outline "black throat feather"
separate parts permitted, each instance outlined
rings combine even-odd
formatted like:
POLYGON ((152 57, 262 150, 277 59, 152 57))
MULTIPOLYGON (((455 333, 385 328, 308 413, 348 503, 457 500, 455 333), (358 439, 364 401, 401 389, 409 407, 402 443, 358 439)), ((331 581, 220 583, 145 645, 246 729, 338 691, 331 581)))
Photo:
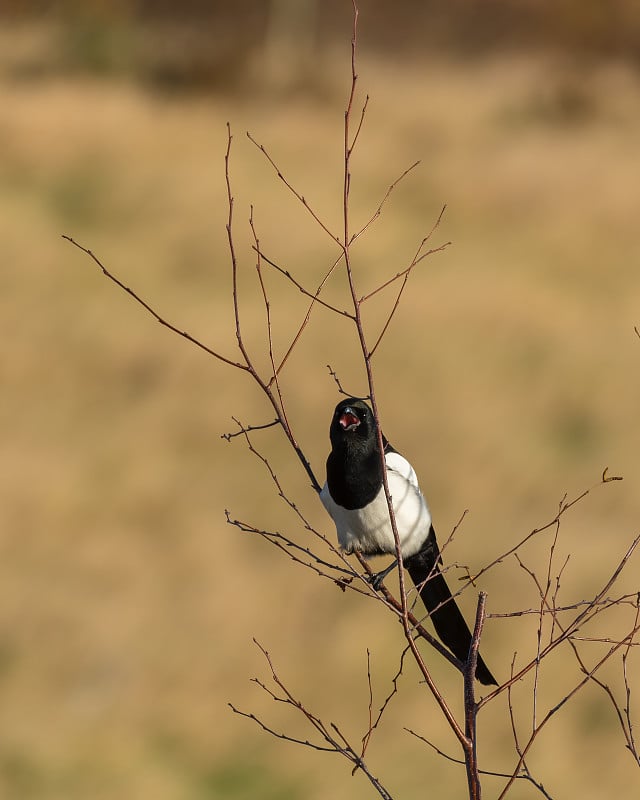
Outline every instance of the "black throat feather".
POLYGON ((377 496, 383 483, 383 469, 376 435, 365 440, 348 437, 335 444, 327 459, 327 484, 332 498, 339 505, 348 510, 363 508, 377 496))

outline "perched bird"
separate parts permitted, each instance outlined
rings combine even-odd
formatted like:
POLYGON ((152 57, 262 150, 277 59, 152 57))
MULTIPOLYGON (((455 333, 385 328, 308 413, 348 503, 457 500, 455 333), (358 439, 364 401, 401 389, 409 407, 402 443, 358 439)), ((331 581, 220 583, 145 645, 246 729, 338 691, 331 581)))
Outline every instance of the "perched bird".
MULTIPOLYGON (((376 420, 368 404, 357 397, 342 400, 336 407, 330 427, 331 451, 327 460, 327 480, 319 496, 335 523, 340 547, 348 553, 357 552, 370 556, 397 553, 383 482, 383 471, 376 420)), ((472 636, 440 570, 441 558, 428 506, 418 484, 416 473, 409 462, 382 437, 388 487, 392 502, 403 562, 432 620, 438 636, 460 661, 467 662, 472 636)), ((488 686, 497 682, 478 653, 476 679, 488 686)), ((373 583, 375 589, 397 563, 393 563, 374 578, 373 583)))

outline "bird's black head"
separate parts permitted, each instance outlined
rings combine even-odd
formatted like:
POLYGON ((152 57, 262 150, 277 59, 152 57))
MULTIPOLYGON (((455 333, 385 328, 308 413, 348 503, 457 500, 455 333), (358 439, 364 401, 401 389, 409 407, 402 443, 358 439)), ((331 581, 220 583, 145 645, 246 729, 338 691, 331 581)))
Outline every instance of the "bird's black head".
POLYGON ((334 447, 354 445, 362 447, 368 444, 374 447, 377 440, 377 428, 374 416, 369 406, 364 400, 357 398, 349 398, 342 401, 336 406, 330 428, 330 439, 334 447))
POLYGON ((330 436, 332 447, 327 459, 327 483, 330 494, 334 502, 346 509, 360 509, 373 500, 379 492, 383 479, 383 468, 380 454, 377 424, 370 407, 364 400, 357 398, 349 398, 342 401, 336 406, 330 428, 330 436))

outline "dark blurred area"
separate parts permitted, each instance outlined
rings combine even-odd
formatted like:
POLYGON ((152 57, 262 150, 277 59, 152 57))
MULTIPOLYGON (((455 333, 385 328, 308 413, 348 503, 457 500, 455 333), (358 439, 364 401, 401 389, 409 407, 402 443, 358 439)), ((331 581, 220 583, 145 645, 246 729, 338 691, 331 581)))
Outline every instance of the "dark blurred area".
MULTIPOLYGON (((55 73, 121 74, 164 89, 209 87, 236 89, 256 77, 256 56, 260 56, 259 74, 273 82, 289 82, 293 73, 298 84, 313 74, 314 55, 346 39, 351 25, 352 3, 346 0, 239 0, 234 2, 187 0, 178 4, 169 0, 75 0, 27 2, 5 0, 0 7, 0 20, 6 32, 26 25, 42 27, 41 39, 21 43, 17 37, 2 58, 4 73, 23 78, 55 73)), ((460 58, 516 51, 556 51, 587 60, 620 59, 637 62, 640 56, 640 3, 635 0, 461 0, 405 0, 401 7, 386 0, 360 0, 360 48, 396 58, 447 54, 460 58)))

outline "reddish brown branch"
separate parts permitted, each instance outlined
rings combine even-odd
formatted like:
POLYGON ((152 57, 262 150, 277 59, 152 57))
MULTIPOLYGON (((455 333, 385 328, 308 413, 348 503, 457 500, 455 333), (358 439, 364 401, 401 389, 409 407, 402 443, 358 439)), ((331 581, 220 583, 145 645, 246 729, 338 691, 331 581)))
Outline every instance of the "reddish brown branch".
POLYGON ((322 279, 318 286, 311 302, 300 325, 278 367, 278 374, 283 368, 300 338, 309 321, 312 312, 316 304, 316 300, 327 281, 343 258, 341 254, 334 262, 322 279))
POLYGON ((553 518, 543 525, 534 529, 513 546, 495 558, 477 572, 473 578, 474 581, 515 553, 522 548, 522 546, 538 535, 554 527, 557 523, 568 511, 586 498, 596 487, 612 481, 620 481, 624 479, 619 476, 607 477, 608 468, 605 468, 601 480, 582 492, 570 501, 566 501, 566 494, 559 503, 558 511, 553 518))
POLYGON ((320 744, 279 732, 269 726, 254 714, 245 712, 230 704, 232 711, 253 721, 265 731, 278 738, 319 751, 339 754, 353 764, 355 770, 361 771, 384 800, 393 800, 391 794, 373 774, 364 760, 353 747, 335 723, 327 724, 309 710, 301 700, 295 697, 278 675, 268 651, 254 639, 256 645, 262 653, 268 665, 276 689, 272 690, 263 682, 256 678, 252 680, 275 701, 287 705, 303 716, 314 732, 319 735, 324 744, 320 744))
POLYGON ((250 371, 249 365, 235 361, 214 350, 195 337, 165 319, 145 300, 136 292, 106 268, 99 258, 95 255, 93 251, 81 245, 70 236, 63 234, 62 238, 69 242, 90 257, 106 277, 131 297, 141 306, 161 325, 225 364, 244 371, 250 371))
POLYGON ((350 245, 354 242, 367 231, 372 224, 380 217, 384 206, 394 190, 401 181, 422 162, 418 160, 407 168, 390 184, 376 210, 366 223, 351 237, 350 245))
POLYGON ((260 150, 276 172, 277 176, 308 212, 324 232, 337 244, 341 246, 340 238, 335 235, 323 221, 306 199, 293 185, 284 175, 276 162, 264 146, 255 140, 251 133, 247 132, 248 139, 260 150))
POLYGON ((310 292, 292 275, 290 271, 283 268, 260 251, 255 245, 254 248, 260 257, 268 264, 284 276, 303 294, 311 299, 314 303, 318 303, 334 313, 338 315, 344 316, 353 321, 354 315, 345 310, 340 309, 321 299, 320 294, 323 284, 318 287, 315 292, 310 292))
POLYGON ((464 752, 468 787, 470 800, 480 800, 481 794, 481 788, 477 756, 477 717, 478 707, 475 700, 475 689, 474 685, 478 656, 479 645, 485 616, 486 600, 486 593, 479 592, 475 623, 468 658, 464 670, 464 700, 465 722, 465 740, 462 744, 464 752))
MULTIPOLYGON (((602 588, 586 606, 561 633, 551 640, 542 650, 539 655, 522 668, 504 684, 479 701, 479 706, 483 706, 499 694, 506 690, 509 686, 522 678, 544 658, 561 644, 574 634, 580 627, 585 625, 605 608, 610 607, 603 602, 610 589, 614 585, 622 571, 629 561, 633 553, 640 542, 640 533, 634 539, 614 570, 610 577, 602 588)), ((581 497, 586 496, 586 491, 581 497)), ((569 505, 574 505, 575 501, 569 505)))
POLYGON ((498 800, 504 798, 520 771, 527 755, 541 731, 555 714, 563 707, 586 685, 592 680, 594 675, 612 656, 618 650, 625 645, 638 633, 640 626, 636 626, 623 641, 614 645, 578 683, 557 703, 547 713, 534 729, 521 753, 513 772, 499 796, 498 800))

